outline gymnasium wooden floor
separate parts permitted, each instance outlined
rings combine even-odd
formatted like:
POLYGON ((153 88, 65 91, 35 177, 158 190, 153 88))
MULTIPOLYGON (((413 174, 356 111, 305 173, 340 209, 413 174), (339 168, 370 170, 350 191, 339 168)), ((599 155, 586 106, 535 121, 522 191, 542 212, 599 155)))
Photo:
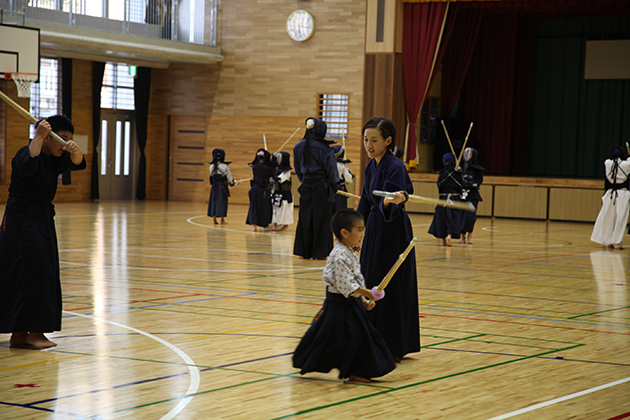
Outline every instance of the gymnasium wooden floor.
POLYGON ((299 375, 292 367, 291 354, 323 302, 322 261, 303 261, 292 256, 294 228, 284 232, 251 233, 245 224, 246 206, 230 205, 228 226, 213 226, 203 203, 145 202, 59 203, 56 208, 64 298, 63 330, 49 336, 59 346, 48 350, 9 349, 9 335, 0 335, 0 419, 318 419, 630 419, 630 329, 629 288, 630 249, 609 251, 589 241, 592 224, 479 218, 472 245, 456 245, 447 249, 426 232, 432 216, 412 215, 417 244, 422 351, 403 361, 392 373, 371 384, 342 383, 336 373, 299 375))

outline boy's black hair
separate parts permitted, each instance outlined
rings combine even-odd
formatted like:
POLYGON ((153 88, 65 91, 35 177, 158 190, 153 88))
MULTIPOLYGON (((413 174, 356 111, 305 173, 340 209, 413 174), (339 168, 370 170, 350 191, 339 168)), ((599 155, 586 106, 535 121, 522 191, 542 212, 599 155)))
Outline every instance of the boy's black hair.
POLYGON ((56 115, 45 118, 51 126, 52 132, 58 133, 61 131, 67 131, 74 134, 74 126, 69 118, 64 115, 56 115))
POLYGON ((355 222, 359 220, 365 220, 362 214, 352 209, 342 209, 333 215, 330 223, 330 227, 335 236, 338 240, 342 240, 341 230, 344 229, 351 231, 354 226, 355 222))

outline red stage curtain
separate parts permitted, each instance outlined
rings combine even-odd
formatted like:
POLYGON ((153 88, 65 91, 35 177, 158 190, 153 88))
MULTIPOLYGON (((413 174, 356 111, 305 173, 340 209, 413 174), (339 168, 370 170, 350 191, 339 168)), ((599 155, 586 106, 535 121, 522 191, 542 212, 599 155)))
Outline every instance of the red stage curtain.
POLYGON ((478 149, 481 164, 485 166, 486 173, 497 174, 510 174, 511 141, 514 93, 518 19, 518 14, 510 13, 508 14, 488 14, 484 15, 477 45, 465 84, 464 117, 473 121, 475 125, 468 144, 478 149))
POLYGON ((442 66, 442 91, 441 116, 446 117, 450 114, 464 83, 471 61, 477 40, 483 14, 482 9, 464 9, 458 8, 456 14, 450 16, 457 16, 449 22, 452 32, 449 38, 446 48, 441 48, 440 53, 444 55, 442 66))
POLYGON ((406 110, 409 123, 409 137, 407 147, 407 161, 416 160, 416 122, 421 107, 424 102, 433 67, 435 56, 447 9, 448 3, 412 3, 404 5, 403 39, 402 54, 404 91, 406 110))

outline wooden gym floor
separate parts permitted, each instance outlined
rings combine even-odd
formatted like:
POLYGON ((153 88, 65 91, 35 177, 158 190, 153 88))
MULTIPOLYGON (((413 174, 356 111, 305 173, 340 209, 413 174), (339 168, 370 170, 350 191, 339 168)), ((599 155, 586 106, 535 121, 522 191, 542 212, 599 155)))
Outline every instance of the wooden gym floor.
POLYGON ((336 373, 299 375, 291 363, 291 354, 324 300, 321 271, 326 262, 300 260, 292 256, 294 227, 284 232, 251 233, 245 224, 246 206, 230 205, 228 226, 213 226, 203 203, 145 202, 60 203, 56 207, 64 301, 63 331, 48 335, 59 346, 48 350, 9 349, 9 335, 0 335, 0 419, 13 419, 331 419, 352 418, 389 419, 630 419, 630 329, 629 288, 630 250, 607 250, 589 241, 592 224, 479 218, 472 244, 446 248, 426 232, 432 216, 411 215, 416 235, 422 350, 403 362, 392 373, 371 384, 342 383, 336 373))

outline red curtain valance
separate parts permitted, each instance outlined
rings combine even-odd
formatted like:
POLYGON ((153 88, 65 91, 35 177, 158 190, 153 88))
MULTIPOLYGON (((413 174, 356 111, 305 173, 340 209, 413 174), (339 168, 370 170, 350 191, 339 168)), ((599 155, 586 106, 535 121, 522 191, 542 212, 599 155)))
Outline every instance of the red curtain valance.
POLYGON ((403 3, 424 3, 443 2, 447 2, 466 1, 504 1, 502 0, 403 0, 403 3))

